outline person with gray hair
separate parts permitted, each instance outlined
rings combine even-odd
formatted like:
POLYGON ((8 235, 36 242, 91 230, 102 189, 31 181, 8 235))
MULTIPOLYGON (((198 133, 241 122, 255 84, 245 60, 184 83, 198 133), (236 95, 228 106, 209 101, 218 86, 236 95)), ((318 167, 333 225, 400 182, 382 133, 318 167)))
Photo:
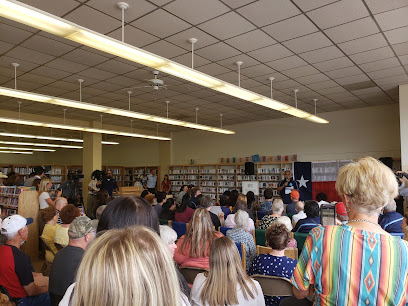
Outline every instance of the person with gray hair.
POLYGON ((259 229, 261 229, 265 230, 274 222, 280 217, 281 217, 284 210, 284 204, 282 200, 283 199, 275 199, 272 204, 272 211, 271 209, 272 214, 268 214, 264 216, 261 220, 259 224, 259 229))
POLYGON ((67 199, 63 197, 60 197, 56 199, 55 203, 55 207, 58 215, 58 219, 57 224, 58 224, 62 225, 63 223, 60 217, 59 216, 60 212, 68 203, 67 199))
POLYGON ((298 214, 293 215, 292 218, 292 225, 295 226, 297 222, 301 219, 305 219, 307 216, 304 211, 304 202, 300 201, 297 201, 295 205, 295 209, 297 213, 298 214))
POLYGON ((249 220, 249 216, 247 212, 243 210, 238 210, 235 214, 234 218, 236 226, 232 229, 226 232, 226 236, 232 239, 236 243, 245 243, 246 261, 246 266, 248 270, 253 260, 257 256, 257 251, 256 246, 254 242, 253 236, 245 230, 247 226, 249 220))
POLYGON ((393 198, 383 209, 383 213, 379 218, 378 224, 386 231, 393 234, 403 234, 402 231, 401 225, 402 223, 403 217, 400 213, 396 212, 396 203, 394 199, 393 198))

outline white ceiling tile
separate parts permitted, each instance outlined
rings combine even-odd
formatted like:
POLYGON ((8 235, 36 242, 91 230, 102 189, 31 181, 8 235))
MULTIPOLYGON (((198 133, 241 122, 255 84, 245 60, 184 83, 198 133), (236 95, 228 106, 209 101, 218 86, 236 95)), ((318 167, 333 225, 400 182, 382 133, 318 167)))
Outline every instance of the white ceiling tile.
POLYGON ((22 43, 21 46, 27 48, 34 50, 39 51, 43 53, 58 57, 74 49, 74 47, 70 45, 59 42, 39 35, 35 35, 22 43))
POLYGON ((127 64, 121 62, 113 59, 111 59, 96 66, 95 68, 102 69, 102 70, 117 74, 123 74, 136 70, 136 68, 127 64))
POLYGON ((223 2, 227 5, 234 9, 251 3, 254 2, 259 1, 257 0, 222 0, 222 2, 223 2))
MULTIPOLYGON (((100 81, 89 77, 85 77, 79 73, 80 74, 74 74, 69 76, 62 80, 62 81, 74 84, 76 84, 76 88, 77 88, 79 92, 79 84, 78 79, 84 79, 84 81, 82 84, 82 86, 86 87, 99 82, 100 81)), ((51 86, 57 87, 53 82, 53 85, 51 86)))
POLYGON ((262 62, 267 62, 282 58, 293 55, 293 52, 292 52, 282 45, 280 44, 274 44, 276 45, 269 46, 264 48, 249 52, 247 54, 262 62))
POLYGON ((210 20, 206 22, 199 25, 198 27, 208 33, 222 40, 224 40, 254 30, 256 27, 233 11, 210 20))
POLYGON ((123 76, 117 76, 106 81, 110 82, 108 83, 113 83, 113 84, 121 86, 122 88, 134 86, 134 85, 139 83, 133 79, 123 76))
POLYGON ((21 2, 25 3, 29 5, 45 11, 54 15, 61 17, 76 7, 79 6, 79 3, 73 0, 66 0, 62 1, 56 5, 54 4, 56 3, 51 0, 22 0, 21 2))
POLYGON ((12 44, 7 43, 2 41, 0 41, 0 54, 6 53, 8 51, 14 47, 14 45, 12 44))
POLYGON ((377 26, 371 17, 367 17, 362 19, 351 22, 325 30, 324 32, 336 43, 341 43, 347 41, 352 40, 366 36, 367 36, 380 32, 377 26))
POLYGON ((117 75, 115 74, 110 72, 95 68, 92 67, 88 69, 80 72, 80 74, 86 78, 87 77, 88 77, 99 80, 103 80, 111 78, 117 75))
POLYGON ((261 30, 258 29, 232 38, 225 41, 228 44, 243 52, 247 52, 264 47, 269 46, 276 43, 276 41, 261 30))
POLYGON ((105 34, 121 26, 120 20, 115 19, 90 7, 86 6, 82 6, 63 17, 64 18, 77 24, 103 34, 105 34))
POLYGON ((271 68, 270 67, 263 64, 259 64, 259 65, 252 66, 247 68, 241 68, 241 74, 252 78, 255 77, 259 76, 268 75, 266 74, 272 75, 275 71, 271 68))
POLYGON ((338 45, 346 54, 350 55, 361 52, 364 52, 368 50, 375 49, 386 46, 388 45, 387 41, 386 41, 382 35, 383 34, 375 34, 373 35, 354 40, 339 44, 338 45))
MULTIPOLYGON (((186 53, 186 54, 176 57, 172 58, 172 60, 189 67, 191 67, 192 62, 192 58, 190 53, 186 53)), ((210 61, 196 54, 194 54, 194 67, 198 67, 202 65, 204 65, 210 63, 210 61)))
POLYGON ((398 66, 400 67, 395 67, 381 70, 370 72, 367 73, 369 77, 375 80, 383 78, 401 75, 406 73, 402 66, 398 66))
POLYGON ((384 69, 394 67, 400 66, 400 64, 397 58, 396 57, 393 57, 389 58, 377 61, 367 63, 359 65, 360 68, 366 72, 370 72, 384 69))
POLYGON ((164 9, 176 15, 182 19, 190 23, 195 25, 201 23, 218 16, 224 14, 230 10, 228 7, 217 0, 208 0, 204 1, 198 0, 176 0, 165 6, 164 9))
POLYGON ((294 0, 294 1, 304 12, 316 9, 320 7, 325 6, 334 2, 339 1, 337 0, 310 0, 306 1, 300 0, 294 0))
MULTIPOLYGON (((52 84, 51 86, 55 88, 58 88, 71 91, 73 90, 77 90, 79 89, 79 85, 77 81, 74 83, 63 81, 57 81, 53 83, 52 84)), ((85 85, 84 88, 86 87, 85 85)))
MULTIPOLYGON (((126 25, 125 28, 125 36, 124 34, 125 39, 124 42, 137 47, 143 47, 159 40, 160 39, 150 34, 136 28, 130 25, 126 25)), ((120 41, 122 40, 122 29, 118 29, 106 35, 111 37, 120 41)))
POLYGON ((0 22, 11 26, 16 28, 20 29, 33 33, 38 32, 38 30, 37 29, 26 25, 13 20, 2 17, 0 17, 0 22))
POLYGON ((329 71, 325 74, 332 78, 340 78, 355 75, 361 74, 363 72, 356 66, 350 66, 352 67, 348 67, 340 69, 329 71))
POLYGON ((391 44, 397 44, 401 43, 406 42, 408 41, 408 27, 404 27, 402 28, 395 29, 393 30, 387 31, 384 33, 391 44))
POLYGON ((335 82, 331 80, 326 80, 328 81, 325 81, 313 84, 310 84, 307 86, 313 90, 319 90, 327 88, 338 87, 338 84, 335 82))
POLYGON ((230 69, 228 69, 218 64, 214 63, 209 63, 211 64, 204 65, 197 68, 197 70, 198 70, 204 73, 208 74, 212 76, 225 73, 230 72, 230 69))
POLYGON ((289 69, 307 65, 307 62, 306 62, 298 56, 297 55, 293 55, 293 56, 286 57, 281 59, 264 63, 267 65, 278 71, 287 70, 289 69))
POLYGON ((220 42, 213 45, 200 49, 195 52, 196 53, 207 59, 214 61, 217 61, 226 58, 234 56, 240 53, 240 52, 233 48, 222 42, 220 42))
POLYGON ((394 56, 394 54, 391 48, 387 46, 380 48, 376 49, 365 52, 363 52, 356 54, 351 55, 350 57, 355 63, 360 64, 376 61, 392 57, 394 56))
POLYGON ((406 6, 408 5, 406 1, 407 0, 395 0, 391 1, 373 0, 365 0, 369 8, 373 14, 376 14, 387 11, 406 6))
POLYGON ((308 52, 309 51, 313 50, 318 49, 332 45, 331 41, 323 34, 321 32, 317 32, 312 34, 307 35, 294 39, 284 42, 283 43, 285 46, 296 53, 308 52))
POLYGON ((256 81, 252 79, 243 79, 245 80, 241 80, 241 86, 244 88, 250 89, 254 87, 260 86, 261 84, 261 83, 256 81))
POLYGON ((400 56, 400 55, 404 55, 408 54, 408 42, 406 42, 404 43, 392 45, 392 47, 397 55, 400 56))
POLYGON ((315 63, 329 60, 337 58, 344 56, 344 55, 337 46, 330 46, 328 47, 322 48, 320 49, 299 54, 299 56, 310 63, 315 63))
POLYGON ((241 69, 247 67, 253 66, 259 64, 259 62, 253 58, 245 54, 240 54, 227 59, 221 60, 222 61, 217 61, 217 63, 223 66, 232 70, 237 71, 237 67, 236 62, 240 61, 243 62, 241 69))
POLYGON ((187 51, 166 41, 162 40, 161 40, 143 48, 145 50, 161 56, 166 58, 170 58, 179 56, 183 54, 187 53, 187 51))
POLYGON ((38 67, 40 65, 38 64, 32 63, 27 61, 8 56, 3 56, 1 57, 0 58, 0 65, 3 69, 8 68, 13 72, 8 76, 13 77, 14 77, 14 67, 10 64, 15 63, 21 64, 20 65, 17 69, 17 75, 20 75, 21 73, 29 71, 38 67))
MULTIPOLYGON (((325 75, 321 73, 317 73, 317 74, 310 75, 301 77, 295 78, 295 81, 305 85, 327 81, 330 79, 325 75)), ((308 87, 310 87, 309 85, 308 87)))
POLYGON ((275 39, 279 41, 284 41, 299 37, 305 35, 318 31, 318 28, 304 15, 299 15, 294 17, 284 20, 262 28, 266 32, 270 35, 275 39))
MULTIPOLYGON (((232 84, 237 84, 238 82, 238 76, 237 72, 228 72, 228 73, 217 75, 217 79, 218 78, 227 82, 234 83, 232 84)), ((241 75, 241 80, 248 78, 246 77, 241 75)))
POLYGON ((335 94, 340 93, 347 92, 347 90, 340 86, 336 87, 333 87, 321 89, 320 89, 316 91, 322 95, 326 96, 330 96, 331 94, 335 94))
POLYGON ((108 60, 108 58, 85 50, 80 49, 76 49, 63 56, 62 58, 78 63, 90 66, 96 65, 108 60))
POLYGON ((276 80, 274 80, 273 87, 273 89, 283 90, 287 89, 291 89, 292 90, 296 88, 298 88, 302 85, 300 83, 293 80, 288 80, 276 82, 276 80))
POLYGON ((261 0, 238 9, 237 11, 245 17, 255 24, 260 27, 297 15, 301 13, 290 1, 280 0, 268 1, 270 0, 261 0))
POLYGON ((354 63, 347 57, 341 57, 339 58, 330 60, 313 64, 316 68, 324 72, 343 68, 347 67, 354 66, 354 63))
POLYGON ((149 33, 161 38, 164 38, 184 30, 190 27, 190 25, 184 21, 169 13, 161 9, 160 9, 148 14, 131 23, 134 26, 149 33))
POLYGON ((270 85, 270 80, 267 78, 271 77, 274 77, 276 82, 287 80, 289 79, 288 77, 278 72, 274 72, 269 75, 262 76, 256 77, 254 77, 254 79, 264 84, 270 85))
POLYGON ((70 61, 60 58, 56 58, 56 59, 46 64, 45 66, 64 71, 74 73, 87 69, 89 67, 84 65, 70 61))
POLYGON ((406 26, 408 26, 408 6, 404 7, 389 11, 375 15, 375 18, 377 21, 382 30, 385 31, 389 30, 406 26))
POLYGON ((39 64, 43 64, 54 59, 55 57, 36 51, 19 46, 18 46, 6 53, 7 56, 13 57, 15 58, 24 60, 28 60, 28 58, 31 63, 39 64))
POLYGON ((349 76, 341 78, 336 78, 336 82, 343 86, 346 85, 358 83, 363 82, 370 81, 370 78, 366 76, 368 75, 363 74, 359 74, 357 75, 349 76))
POLYGON ((402 64, 404 65, 408 65, 408 55, 402 55, 404 56, 399 56, 399 58, 402 64))
POLYGON ((196 38, 198 41, 194 44, 194 49, 197 50, 206 46, 211 45, 219 41, 215 38, 201 30, 195 27, 193 27, 169 37, 165 40, 174 44, 187 50, 191 50, 192 44, 187 40, 191 38, 196 38))
POLYGON ((307 14, 321 29, 325 29, 359 19, 360 19, 369 15, 369 13, 364 5, 362 1, 350 0, 342 0, 326 6, 317 9, 307 13, 307 14))
POLYGON ((20 43, 32 35, 33 35, 33 33, 2 23, 0 23, 0 40, 4 42, 15 44, 19 44, 20 43))
POLYGON ((54 79, 55 80, 61 79, 66 77, 70 75, 71 73, 56 69, 43 66, 41 66, 35 69, 30 72, 31 73, 42 76, 54 79))
MULTIPOLYGON (((125 0, 129 7, 125 12, 125 21, 128 22, 140 17, 156 9, 157 7, 147 1, 125 0)), ((109 0, 90 0, 86 1, 86 5, 105 13, 121 21, 122 15, 122 10, 117 6, 117 2, 109 0)))
POLYGON ((48 77, 40 76, 35 74, 29 73, 27 73, 20 76, 19 75, 19 80, 30 82, 38 84, 46 85, 51 83, 55 81, 55 79, 48 77))
POLYGON ((319 72, 317 69, 310 65, 308 65, 304 66, 290 69, 288 70, 282 71, 282 73, 292 78, 296 78, 309 75, 315 74, 319 72))

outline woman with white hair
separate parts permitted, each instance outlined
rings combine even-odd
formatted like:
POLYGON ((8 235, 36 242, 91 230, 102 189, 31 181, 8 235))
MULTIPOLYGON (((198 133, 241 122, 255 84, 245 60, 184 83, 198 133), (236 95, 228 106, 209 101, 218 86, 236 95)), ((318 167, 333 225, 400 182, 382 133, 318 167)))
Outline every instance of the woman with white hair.
POLYGON ((253 259, 257 256, 257 251, 256 246, 254 242, 253 236, 246 231, 245 228, 248 223, 249 219, 248 213, 242 210, 238 210, 235 214, 234 218, 236 226, 232 229, 226 232, 226 236, 232 239, 236 243, 245 243, 246 261, 246 266, 249 270, 249 267, 253 259))
MULTIPOLYGON (((285 225, 289 232, 291 232, 293 228, 292 223, 289 217, 285 216, 281 216, 275 221, 284 225, 285 225)), ((297 241, 293 238, 295 237, 291 237, 288 243, 286 248, 297 248, 297 241)))
POLYGON ((406 305, 408 297, 408 243, 384 231, 378 223, 379 214, 385 205, 398 195, 398 186, 393 172, 386 166, 374 158, 366 157, 355 162, 349 163, 340 169, 336 183, 336 189, 343 202, 349 218, 347 225, 316 226, 309 233, 291 281, 294 286, 293 290, 296 298, 301 299, 310 296, 314 297, 315 305, 406 305))
POLYGON ((259 229, 261 229, 265 230, 274 222, 281 216, 284 210, 284 204, 282 200, 280 199, 275 199, 272 204, 272 214, 268 214, 264 216, 261 220, 259 225, 259 229))

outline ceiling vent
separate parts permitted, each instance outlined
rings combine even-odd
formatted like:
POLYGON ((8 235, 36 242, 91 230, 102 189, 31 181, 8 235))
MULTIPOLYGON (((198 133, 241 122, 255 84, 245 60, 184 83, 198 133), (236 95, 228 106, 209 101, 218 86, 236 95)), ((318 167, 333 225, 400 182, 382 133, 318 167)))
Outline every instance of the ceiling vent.
POLYGON ((349 91, 352 91, 364 89, 375 87, 378 86, 372 81, 367 81, 363 82, 355 83, 351 84, 343 85, 343 89, 344 88, 349 91))

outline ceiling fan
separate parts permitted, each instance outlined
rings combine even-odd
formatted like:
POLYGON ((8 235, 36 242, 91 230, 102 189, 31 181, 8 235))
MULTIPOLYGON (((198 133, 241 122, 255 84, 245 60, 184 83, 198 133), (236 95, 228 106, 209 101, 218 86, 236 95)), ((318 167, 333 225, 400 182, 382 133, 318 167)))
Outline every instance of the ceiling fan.
POLYGON ((148 84, 144 86, 134 87, 124 89, 124 90, 128 90, 140 88, 151 88, 155 90, 167 89, 167 86, 165 85, 163 80, 158 78, 159 71, 155 70, 154 72, 153 70, 154 78, 152 79, 147 79, 143 80, 148 84))

